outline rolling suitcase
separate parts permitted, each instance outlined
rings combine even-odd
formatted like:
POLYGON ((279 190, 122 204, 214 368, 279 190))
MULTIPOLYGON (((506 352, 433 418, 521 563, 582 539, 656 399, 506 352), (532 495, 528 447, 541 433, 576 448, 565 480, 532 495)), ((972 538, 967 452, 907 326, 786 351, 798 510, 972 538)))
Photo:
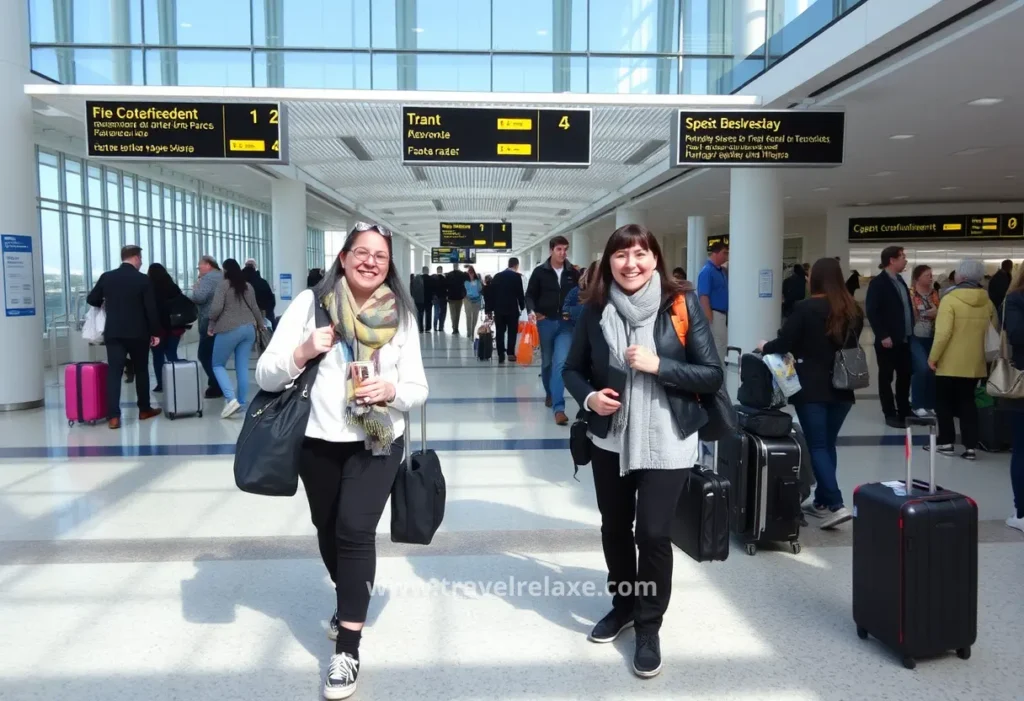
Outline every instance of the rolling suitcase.
POLYGON ((489 333, 480 334, 477 339, 477 358, 481 361, 487 361, 491 360, 493 353, 493 335, 489 333))
POLYGON ((107 363, 97 362, 78 362, 65 367, 65 408, 69 427, 76 423, 86 423, 93 424, 107 419, 108 406, 107 397, 107 382, 109 369, 107 363))
POLYGON ((199 364, 195 361, 165 362, 162 371, 162 384, 165 393, 164 404, 164 410, 170 421, 182 416, 195 415, 199 417, 203 417, 203 408, 201 394, 199 364))
POLYGON ((405 462, 399 469, 390 494, 391 512, 390 539, 396 543, 429 545, 443 521, 446 503, 446 483, 437 452, 427 448, 427 425, 426 405, 423 404, 421 416, 421 446, 419 451, 413 452, 410 415, 405 412, 405 462))
POLYGON ((853 618, 860 638, 873 636, 901 655, 904 666, 913 670, 917 659, 936 656, 955 649, 960 658, 968 659, 977 634, 978 508, 971 498, 935 485, 936 424, 933 418, 908 417, 905 450, 907 465, 906 480, 864 484, 855 489, 852 559, 853 579, 853 618), (912 426, 929 426, 930 478, 928 484, 911 479, 912 426))
MULTIPOLYGON (((673 519, 671 534, 671 541, 693 559, 699 562, 727 559, 729 552, 730 482, 718 474, 716 469, 699 465, 685 469, 686 479, 673 519)), ((716 442, 712 465, 717 465, 717 446, 716 442)))
POLYGON ((799 532, 802 520, 801 505, 801 474, 802 452, 799 442, 792 435, 782 438, 767 438, 740 431, 719 450, 719 474, 729 480, 732 487, 730 529, 744 542, 747 555, 756 555, 758 542, 788 542, 793 553, 800 554, 799 532))

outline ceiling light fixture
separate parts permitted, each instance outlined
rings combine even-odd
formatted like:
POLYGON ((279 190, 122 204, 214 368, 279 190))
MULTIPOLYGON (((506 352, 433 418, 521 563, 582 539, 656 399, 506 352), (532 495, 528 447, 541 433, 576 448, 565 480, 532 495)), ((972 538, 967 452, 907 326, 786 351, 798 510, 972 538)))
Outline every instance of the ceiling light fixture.
POLYGON ((960 186, 945 186, 941 188, 941 190, 946 191, 950 191, 957 190, 961 189, 960 186))
POLYGON ((428 179, 427 175, 423 167, 418 166, 414 166, 410 168, 410 169, 416 180, 420 182, 426 182, 428 179))
POLYGON ((192 24, 187 22, 182 22, 180 25, 181 28, 186 28, 184 29, 192 28, 192 24))
POLYGON ((519 201, 518 199, 512 199, 510 201, 506 211, 509 212, 513 212, 517 206, 519 201))
POLYGON ((906 140, 911 139, 916 136, 912 134, 896 134, 891 136, 890 135, 890 140, 906 140))
POLYGON ((538 36, 546 36, 549 32, 545 29, 541 29, 536 32, 538 36))
POLYGON ((352 136, 338 136, 339 140, 345 145, 355 158, 361 161, 371 161, 372 158, 366 149, 356 137, 352 136))
POLYGON ((819 187, 814 189, 815 192, 825 192, 830 190, 830 187, 819 187))
POLYGON ((894 173, 891 171, 881 171, 872 174, 872 177, 886 177, 891 175, 894 173))
POLYGON ((970 148, 959 151, 954 153, 953 155, 958 156, 968 156, 975 155, 989 151, 991 149, 988 147, 977 147, 975 148, 970 148))
POLYGON ((560 209, 555 215, 561 217, 566 215, 571 211, 568 209, 560 209))
POLYGON ((538 169, 532 168, 525 168, 522 175, 520 180, 525 183, 532 181, 538 169))
POLYGON ((986 98, 980 98, 966 103, 971 106, 980 106, 982 107, 993 106, 1003 102, 1003 98, 997 98, 990 97, 986 98))
POLYGON ((415 33, 422 33, 426 30, 420 27, 415 27, 411 30, 415 33))
POLYGON ((856 203, 856 206, 862 207, 864 206, 868 206, 871 204, 868 202, 858 202, 860 203, 856 203))
POLYGON ((1016 179, 1017 177, 1017 175, 1012 174, 1008 174, 1003 177, 1006 179, 1016 179))
POLYGON ((432 199, 432 203, 436 211, 440 212, 444 210, 444 206, 440 199, 432 199))
POLYGON ((900 195, 898 196, 894 196, 890 199, 895 200, 902 200, 909 199, 910 195, 900 195))

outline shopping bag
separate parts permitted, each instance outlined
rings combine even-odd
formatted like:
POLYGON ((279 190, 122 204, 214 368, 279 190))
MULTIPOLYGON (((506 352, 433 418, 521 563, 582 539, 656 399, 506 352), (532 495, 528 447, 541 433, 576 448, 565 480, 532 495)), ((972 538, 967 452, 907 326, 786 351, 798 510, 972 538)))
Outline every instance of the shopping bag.
POLYGON ((90 307, 83 322, 82 335, 84 340, 89 343, 95 345, 103 344, 106 317, 104 308, 90 307))
POLYGON ((529 337, 529 331, 525 331, 523 336, 520 336, 517 341, 516 362, 521 365, 531 365, 533 361, 534 349, 529 337))

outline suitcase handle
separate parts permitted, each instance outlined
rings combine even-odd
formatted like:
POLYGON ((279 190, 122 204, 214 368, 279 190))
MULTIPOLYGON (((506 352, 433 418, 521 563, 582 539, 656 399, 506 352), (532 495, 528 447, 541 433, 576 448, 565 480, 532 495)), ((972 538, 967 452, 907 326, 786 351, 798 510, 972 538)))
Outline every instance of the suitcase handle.
POLYGON ((936 433, 937 419, 933 417, 908 416, 905 420, 906 424, 905 452, 907 469, 906 476, 906 492, 908 496, 912 494, 913 483, 912 470, 912 461, 913 443, 912 439, 914 426, 927 426, 929 430, 929 451, 930 461, 928 491, 932 495, 936 494, 936 460, 935 455, 937 447, 937 438, 936 433))
MULTIPOLYGON (((410 437, 411 421, 411 414, 408 412, 403 412, 403 416, 406 424, 406 469, 412 471, 412 456, 413 450, 410 437)), ((427 436, 426 423, 426 401, 421 407, 421 452, 426 453, 427 436)))

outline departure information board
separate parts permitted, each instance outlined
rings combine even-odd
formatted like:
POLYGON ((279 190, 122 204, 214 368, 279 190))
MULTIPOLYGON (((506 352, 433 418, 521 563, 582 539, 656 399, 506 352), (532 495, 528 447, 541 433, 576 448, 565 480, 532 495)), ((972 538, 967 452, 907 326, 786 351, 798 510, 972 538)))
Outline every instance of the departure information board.
POLYGON ((476 264, 476 250, 472 248, 440 247, 431 247, 431 261, 435 264, 476 264))
POLYGON ((429 107, 403 106, 402 121, 403 163, 407 165, 530 165, 556 167, 586 167, 590 165, 592 138, 590 109, 538 109, 429 107))
POLYGON ((706 248, 708 253, 710 253, 712 246, 722 241, 728 248, 729 244, 729 235, 716 235, 714 236, 708 236, 706 248))
POLYGON ((832 167, 842 165, 844 157, 845 114, 841 112, 778 110, 712 110, 686 111, 680 110, 673 116, 671 158, 673 167, 746 167, 769 166, 832 167))
POLYGON ((508 250, 512 245, 512 224, 508 222, 440 222, 440 245, 445 246, 508 250))
POLYGON ((953 240, 999 240, 1024 238, 1024 213, 1004 214, 942 215, 850 218, 847 237, 851 241, 901 241, 918 239, 953 240))
POLYGON ((282 107, 275 103, 253 103, 86 101, 87 144, 89 157, 116 159, 263 162, 281 164, 287 163, 287 152, 283 129, 284 115, 282 107))

